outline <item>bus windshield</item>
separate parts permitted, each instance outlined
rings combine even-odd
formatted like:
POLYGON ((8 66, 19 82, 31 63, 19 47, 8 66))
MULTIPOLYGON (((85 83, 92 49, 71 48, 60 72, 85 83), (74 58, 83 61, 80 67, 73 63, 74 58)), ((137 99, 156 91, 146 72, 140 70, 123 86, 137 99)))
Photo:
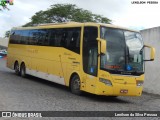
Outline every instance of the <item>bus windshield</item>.
POLYGON ((101 69, 109 71, 110 73, 123 74, 127 74, 138 75, 143 74, 144 70, 143 57, 143 43, 141 35, 137 32, 134 32, 125 30, 117 29, 113 28, 101 27, 101 38, 107 40, 107 52, 105 55, 101 55, 101 69))

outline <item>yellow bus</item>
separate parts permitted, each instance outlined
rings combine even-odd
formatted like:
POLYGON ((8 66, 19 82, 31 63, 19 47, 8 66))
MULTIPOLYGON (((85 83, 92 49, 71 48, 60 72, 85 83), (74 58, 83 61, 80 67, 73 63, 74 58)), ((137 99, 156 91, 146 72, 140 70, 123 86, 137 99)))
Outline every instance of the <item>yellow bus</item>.
POLYGON ((7 67, 13 69, 17 75, 21 75, 22 77, 26 77, 26 75, 31 75, 63 85, 68 86, 73 94, 79 94, 83 91, 98 95, 115 96, 139 96, 142 94, 144 78, 144 47, 150 48, 150 58, 148 61, 154 60, 155 49, 150 46, 144 45, 142 38, 139 32, 121 27, 116 26, 108 24, 92 23, 84 23, 68 22, 70 23, 52 24, 45 24, 39 25, 32 27, 26 27, 14 28, 11 30, 9 43, 8 48, 7 67))

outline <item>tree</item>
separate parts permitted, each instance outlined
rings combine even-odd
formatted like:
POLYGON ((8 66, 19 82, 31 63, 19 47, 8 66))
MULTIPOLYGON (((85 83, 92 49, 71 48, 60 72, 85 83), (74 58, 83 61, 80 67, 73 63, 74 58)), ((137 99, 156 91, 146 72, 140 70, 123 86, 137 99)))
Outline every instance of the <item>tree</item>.
MULTIPOLYGON (((11 10, 7 7, 7 6, 6 4, 4 7, 3 5, 3 9, 11 10)), ((1 12, 3 10, 1 9, 0 9, 1 12)))
POLYGON ((79 8, 75 5, 71 4, 55 4, 50 6, 52 7, 45 11, 42 11, 42 10, 36 13, 31 18, 31 22, 28 23, 22 26, 33 26, 34 24, 51 23, 57 23, 73 21, 78 22, 94 22, 107 23, 111 23, 111 20, 107 18, 100 15, 94 14, 91 12, 87 10, 81 9, 83 8, 79 8))
MULTIPOLYGON (((50 6, 52 7, 45 11, 42 11, 42 10, 36 13, 31 18, 31 22, 25 24, 23 27, 32 26, 37 24, 48 23, 55 23, 68 22, 72 21, 79 22, 90 22, 105 23, 109 23, 109 25, 112 21, 106 17, 100 15, 94 14, 91 12, 87 10, 81 9, 83 8, 79 8, 75 5, 71 4, 55 4, 50 6)), ((9 31, 6 31, 5 36, 5 37, 9 37, 9 31)))
MULTIPOLYGON (((6 4, 6 1, 2 1, 4 0, 0 1, 0 5, 1 5, 3 9, 5 9, 9 10, 9 9, 6 4)), ((2 11, 1 7, 0 10, 1 11, 2 11)))
POLYGON ((6 31, 5 34, 5 38, 8 38, 10 34, 10 31, 6 31))

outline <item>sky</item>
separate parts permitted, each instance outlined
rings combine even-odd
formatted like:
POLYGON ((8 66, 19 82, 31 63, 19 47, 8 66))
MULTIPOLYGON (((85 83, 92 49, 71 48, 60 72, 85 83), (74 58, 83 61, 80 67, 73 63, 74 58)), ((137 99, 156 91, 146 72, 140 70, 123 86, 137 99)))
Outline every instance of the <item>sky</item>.
MULTIPOLYGON (((0 37, 4 37, 5 31, 9 30, 13 27, 16 27, 21 26, 27 23, 28 22, 30 22, 30 18, 37 12, 41 10, 47 10, 51 5, 56 4, 67 4, 67 3, 71 4, 75 4, 80 8, 82 8, 91 11, 92 13, 99 14, 112 20, 112 24, 136 30, 140 30, 155 27, 160 26, 160 0, 154 0, 158 2, 158 4, 147 4, 147 1, 150 1, 148 0, 142 0, 146 2, 146 4, 133 4, 132 4, 134 0, 18 0, 14 0, 14 5, 10 5, 7 7, 11 10, 6 10, 0 11, 0 37)), ((1 5, 0 8, 2 8, 1 5)))

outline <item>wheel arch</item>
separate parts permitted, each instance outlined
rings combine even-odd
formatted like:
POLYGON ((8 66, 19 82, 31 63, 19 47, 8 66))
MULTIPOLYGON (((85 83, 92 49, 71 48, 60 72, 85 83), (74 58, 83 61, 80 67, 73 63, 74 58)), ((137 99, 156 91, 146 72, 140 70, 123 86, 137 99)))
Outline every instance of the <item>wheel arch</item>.
POLYGON ((71 82, 72 78, 76 75, 80 78, 80 82, 81 82, 81 78, 79 74, 80 73, 74 72, 70 75, 69 82, 69 89, 71 85, 71 82))
POLYGON ((20 65, 20 67, 24 64, 26 66, 25 62, 23 60, 20 65))
POLYGON ((15 66, 17 62, 19 64, 18 60, 15 60, 14 65, 14 69, 15 71, 15 66))

